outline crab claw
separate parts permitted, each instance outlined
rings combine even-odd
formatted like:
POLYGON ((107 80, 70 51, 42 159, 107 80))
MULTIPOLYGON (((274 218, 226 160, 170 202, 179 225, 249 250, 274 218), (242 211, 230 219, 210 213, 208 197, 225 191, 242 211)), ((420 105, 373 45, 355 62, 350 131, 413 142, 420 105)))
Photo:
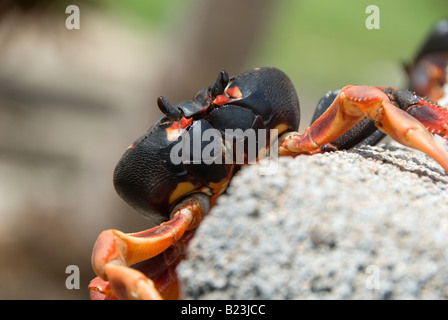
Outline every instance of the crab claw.
POLYGON ((148 279, 144 274, 136 270, 123 265, 113 264, 105 264, 105 272, 107 275, 112 292, 121 300, 131 300, 135 299, 148 300, 161 300, 162 297, 156 288, 152 280, 148 279))
POLYGON ((438 145, 433 136, 422 123, 404 111, 394 106, 390 101, 386 94, 374 87, 351 86, 344 88, 341 92, 344 97, 344 101, 347 105, 356 107, 364 113, 369 119, 373 120, 377 128, 387 134, 393 139, 406 146, 422 151, 431 157, 436 161, 444 168, 445 172, 448 172, 448 158, 446 152, 438 145))
POLYGON ((445 151, 438 144, 432 135, 422 123, 404 111, 394 106, 387 95, 377 87, 363 86, 345 86, 338 94, 329 108, 301 135, 297 133, 290 133, 282 137, 279 152, 286 155, 311 154, 323 151, 325 147, 345 133, 362 119, 366 117, 373 121, 376 127, 398 142, 406 146, 420 150, 436 160, 448 174, 448 157, 445 151))
MULTIPOLYGON (((107 299, 163 299, 152 280, 147 277, 145 273, 151 273, 151 268, 166 269, 182 254, 182 250, 177 249, 183 244, 176 245, 183 236, 186 231, 196 228, 203 216, 208 210, 208 196, 195 196, 188 198, 175 209, 172 219, 154 228, 137 233, 127 234, 117 230, 106 230, 101 233, 94 246, 92 256, 92 267, 99 278, 93 279, 89 287, 92 298, 107 299), (144 269, 144 263, 151 266, 150 270, 144 273, 136 268, 127 267, 142 263, 144 269), (159 255, 165 252, 169 255, 159 255)), ((171 286, 164 284, 165 288, 171 286)))
POLYGON ((113 293, 110 287, 109 282, 101 279, 102 278, 97 277, 93 279, 92 279, 88 287, 89 292, 91 301, 92 300, 116 300, 118 299, 113 293))

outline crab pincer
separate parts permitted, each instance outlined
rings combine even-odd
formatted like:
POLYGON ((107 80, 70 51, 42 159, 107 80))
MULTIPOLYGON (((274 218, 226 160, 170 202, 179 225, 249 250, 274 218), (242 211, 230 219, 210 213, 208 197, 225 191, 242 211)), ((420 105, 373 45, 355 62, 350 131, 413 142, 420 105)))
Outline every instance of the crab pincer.
MULTIPOLYGON (((342 88, 327 109, 305 130, 304 134, 289 133, 284 137, 279 149, 281 153, 287 155, 310 154, 321 152, 330 144, 345 134, 352 128, 365 118, 369 119, 372 125, 398 142, 404 145, 424 152, 435 160, 448 172, 448 157, 443 148, 436 142, 428 129, 430 125, 437 122, 439 118, 429 122, 428 128, 414 116, 410 114, 415 108, 427 108, 426 112, 432 111, 432 109, 441 110, 440 117, 446 117, 440 122, 445 135, 448 120, 447 111, 443 108, 430 103, 420 98, 415 97, 416 101, 395 99, 392 93, 396 89, 368 86, 347 86, 342 88)), ((350 137, 357 142, 356 136, 363 132, 359 131, 350 137)))

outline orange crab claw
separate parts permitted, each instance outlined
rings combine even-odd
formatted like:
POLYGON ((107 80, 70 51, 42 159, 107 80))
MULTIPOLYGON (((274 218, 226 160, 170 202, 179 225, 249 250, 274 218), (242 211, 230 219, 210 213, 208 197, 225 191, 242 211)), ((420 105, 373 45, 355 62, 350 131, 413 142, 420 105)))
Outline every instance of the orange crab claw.
POLYGON ((296 133, 290 133, 283 136, 279 151, 281 155, 313 154, 321 151, 321 148, 335 140, 345 133, 363 118, 366 117, 374 121, 376 127, 401 144, 424 152, 435 160, 448 172, 448 157, 445 151, 437 144, 432 135, 421 122, 393 105, 386 94, 376 87, 362 86, 346 86, 340 92, 330 107, 309 127, 305 131, 303 135, 296 133))
MULTIPOLYGON (((174 278, 170 273, 156 277, 157 285, 137 268, 127 267, 143 261, 148 260, 153 268, 160 268, 169 269, 170 265, 182 254, 183 249, 179 251, 178 246, 184 247, 182 243, 175 245, 183 236, 186 231, 197 227, 204 214, 208 209, 206 205, 195 197, 191 197, 182 203, 178 209, 174 211, 172 219, 154 228, 137 233, 127 234, 117 230, 107 230, 102 232, 95 243, 92 255, 92 266, 99 278, 92 280, 89 289, 93 298, 106 299, 163 299, 157 287, 165 287, 172 291, 171 284, 176 282, 176 279, 168 281, 166 277, 174 278), (166 251, 165 255, 157 256, 166 251)), ((189 232, 186 241, 191 237, 189 232)))
POLYGON ((145 300, 161 300, 162 298, 160 294, 157 290, 152 280, 148 279, 144 274, 136 270, 123 265, 113 264, 105 264, 105 272, 108 278, 110 287, 112 291, 119 299, 124 300, 140 299, 145 300))
POLYGON ((184 252, 187 245, 194 235, 194 230, 186 232, 180 241, 176 242, 165 251, 153 258, 146 260, 122 270, 115 270, 115 276, 113 271, 107 271, 109 278, 109 282, 98 277, 94 278, 89 285, 90 298, 93 300, 118 300, 117 295, 122 299, 132 299, 136 297, 154 300, 161 298, 171 300, 179 299, 180 295, 178 279, 175 270, 176 266, 184 257, 184 252), (150 289, 145 292, 130 294, 136 290, 129 286, 135 286, 135 281, 148 280, 143 275, 152 281, 149 285, 150 289), (142 275, 133 272, 132 270, 141 272, 142 275), (128 277, 129 272, 134 278, 132 279, 128 277), (122 284, 124 278, 126 283, 122 284), (117 292, 116 296, 114 292, 117 292))
POLYGON ((91 280, 89 285, 88 288, 91 300, 116 300, 118 299, 113 293, 111 289, 108 281, 103 280, 99 277, 95 277, 95 278, 91 280))

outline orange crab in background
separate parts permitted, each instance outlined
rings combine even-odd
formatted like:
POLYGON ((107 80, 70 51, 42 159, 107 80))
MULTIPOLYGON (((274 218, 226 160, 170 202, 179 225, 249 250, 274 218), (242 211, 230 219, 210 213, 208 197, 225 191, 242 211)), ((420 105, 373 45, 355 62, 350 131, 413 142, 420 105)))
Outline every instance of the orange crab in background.
POLYGON ((438 101, 443 105, 448 105, 448 42, 448 19, 443 19, 438 22, 423 43, 411 64, 405 65, 405 69, 408 75, 409 83, 408 88, 417 94, 428 98, 434 101, 438 101), (440 102, 441 98, 444 102, 440 102))

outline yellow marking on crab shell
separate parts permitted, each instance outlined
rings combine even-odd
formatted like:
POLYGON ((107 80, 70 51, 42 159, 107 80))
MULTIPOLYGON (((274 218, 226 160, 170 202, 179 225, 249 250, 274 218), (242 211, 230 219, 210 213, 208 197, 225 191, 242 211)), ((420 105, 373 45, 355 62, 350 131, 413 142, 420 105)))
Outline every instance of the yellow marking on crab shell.
POLYGON ((134 148, 134 144, 132 142, 132 144, 128 146, 127 150, 133 148, 134 148))
POLYGON ((274 130, 278 130, 278 135, 279 135, 288 130, 288 126, 285 124, 281 124, 277 125, 274 129, 274 130))
MULTIPOLYGON (((267 149, 271 149, 275 140, 278 139, 279 136, 285 132, 288 131, 288 126, 285 124, 279 124, 274 128, 270 130, 270 138, 269 145, 263 147, 259 150, 259 154, 262 155, 267 155, 267 149)), ((257 161, 261 159, 259 156, 257 159, 257 161)), ((277 148, 279 147, 277 144, 277 148)), ((277 143, 278 145, 278 140, 277 143)))
POLYGON ((171 126, 166 128, 165 130, 167 135, 167 139, 170 141, 174 141, 178 139, 181 135, 185 129, 180 127, 179 126, 175 121, 171 126))
POLYGON ((228 172, 227 177, 224 178, 218 182, 213 182, 209 183, 209 189, 210 187, 212 194, 211 199, 211 203, 213 206, 215 202, 217 197, 225 191, 228 186, 233 175, 235 170, 235 166, 233 165, 231 169, 228 172))
POLYGON ((227 95, 231 98, 238 99, 242 98, 243 96, 238 86, 233 86, 235 87, 231 87, 226 90, 227 95))
POLYGON ((212 191, 213 194, 219 195, 225 191, 230 182, 230 179, 226 177, 227 178, 225 178, 218 182, 215 182, 209 183, 209 186, 212 191))
POLYGON ((169 197, 169 204, 171 204, 176 200, 182 196, 196 189, 197 187, 190 182, 180 182, 182 183, 178 183, 176 187, 169 197))

